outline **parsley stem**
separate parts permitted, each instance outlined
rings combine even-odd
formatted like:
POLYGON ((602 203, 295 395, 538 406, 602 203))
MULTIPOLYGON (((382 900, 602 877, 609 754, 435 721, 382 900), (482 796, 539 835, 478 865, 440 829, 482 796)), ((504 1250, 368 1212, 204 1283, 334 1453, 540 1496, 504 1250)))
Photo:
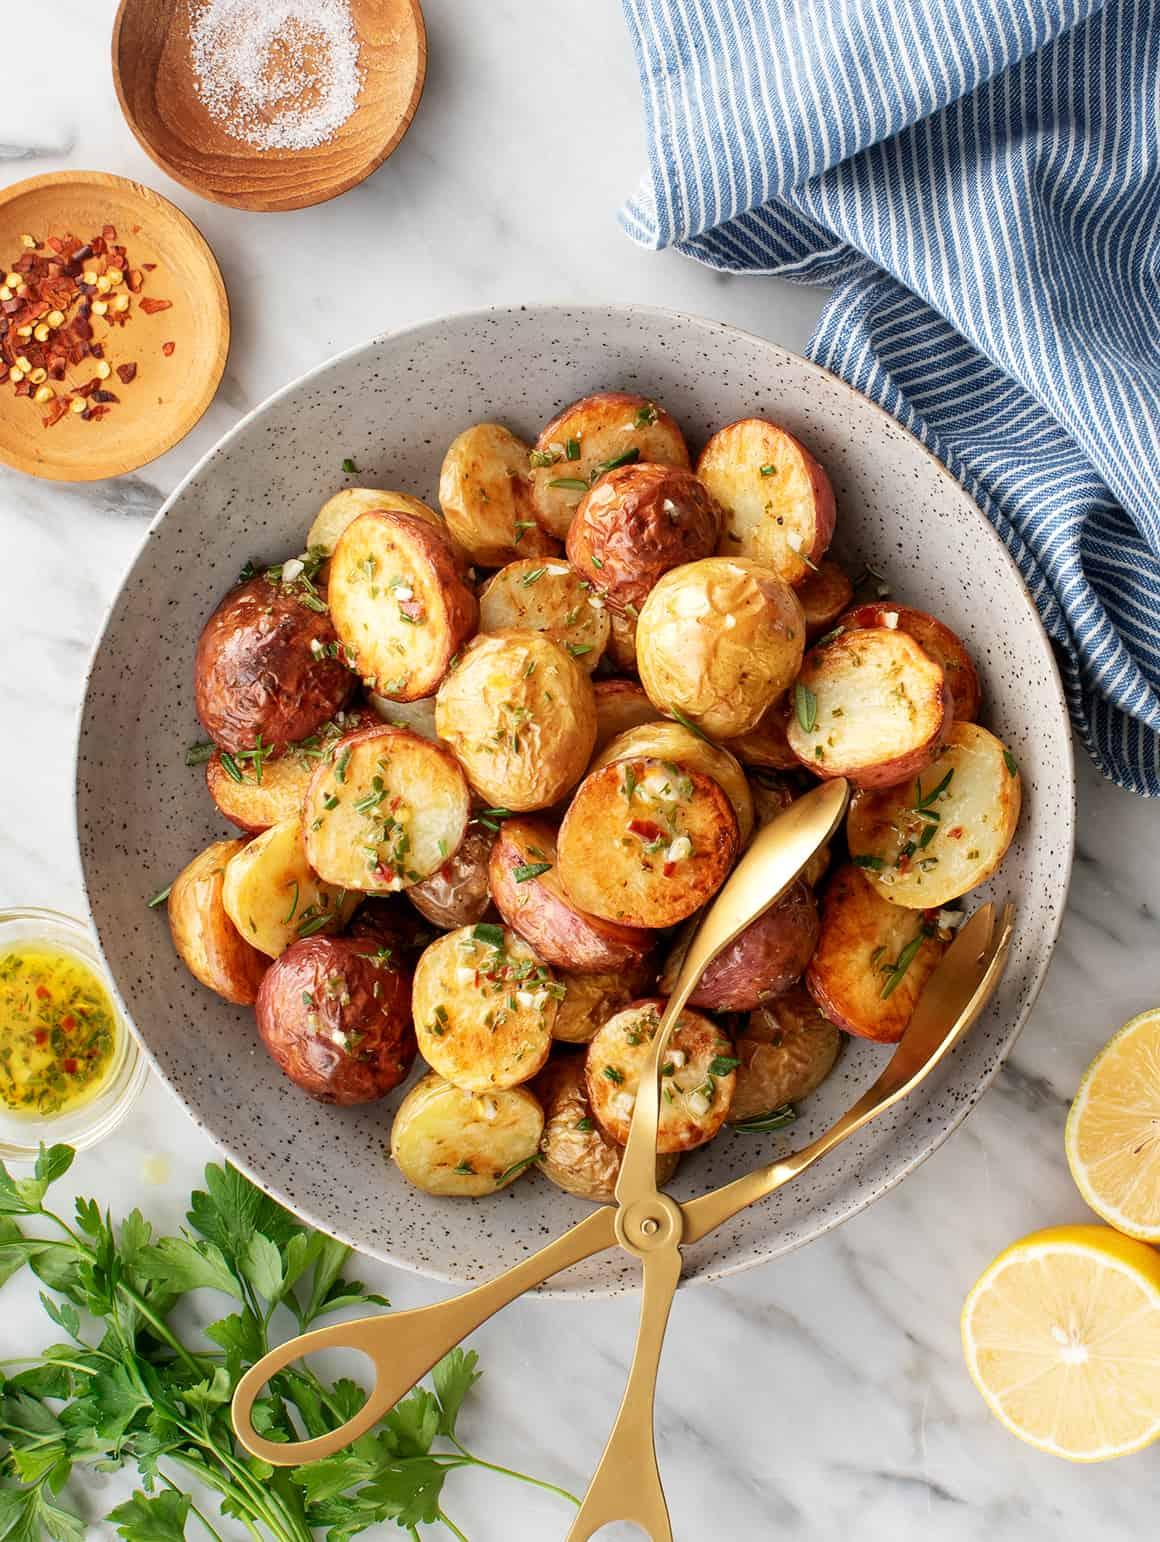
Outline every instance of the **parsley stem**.
POLYGON ((471 1463, 491 1472, 523 1482, 554 1494, 570 1502, 578 1508, 581 1502, 579 1498, 566 1489, 524 1473, 485 1460, 467 1450, 454 1435, 448 1437, 457 1450, 471 1463))
POLYGON ((445 1513, 440 1507, 437 1511, 438 1518, 449 1531, 461 1542, 470 1542, 466 1536, 445 1513))
MULTIPOLYGON (((188 1498, 189 1509, 209 1534, 217 1542, 225 1542, 221 1535, 188 1495, 183 1497, 188 1498)), ((158 1476, 165 1485, 174 1492, 183 1495, 183 1491, 163 1472, 158 1471, 158 1476)))

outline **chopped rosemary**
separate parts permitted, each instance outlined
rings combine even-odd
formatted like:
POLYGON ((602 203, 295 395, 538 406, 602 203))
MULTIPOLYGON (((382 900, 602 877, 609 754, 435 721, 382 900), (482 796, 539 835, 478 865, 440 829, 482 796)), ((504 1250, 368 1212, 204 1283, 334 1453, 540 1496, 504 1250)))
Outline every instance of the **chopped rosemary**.
POLYGON ((761 1133, 777 1131, 794 1123, 796 1119, 796 1112, 792 1104, 784 1104, 764 1114, 747 1120, 739 1121, 733 1125, 734 1130, 743 1133, 761 1133))
POLYGON ((884 868, 885 864, 882 858, 867 854, 852 854, 851 859, 855 865, 867 869, 876 871, 884 868))
POLYGON ((814 692, 799 681, 794 686, 795 709, 798 722, 804 732, 809 733, 815 728, 817 720, 817 698, 814 692))
POLYGON ((602 476, 615 469, 639 461, 641 453, 639 447, 634 447, 621 455, 599 464, 592 469, 589 479, 589 484, 593 484, 602 476))
POLYGON ((539 1152, 537 1151, 512 1164, 496 1177, 495 1181, 497 1185, 502 1183, 528 1167, 539 1159, 539 1152))
POLYGON ((549 480, 548 485, 551 488, 586 491, 589 484, 582 478, 555 478, 549 480))
POLYGON ((669 710, 676 721, 697 737, 708 742, 708 736, 691 720, 676 708, 670 706, 669 710))
POLYGON ((513 876, 516 883, 523 883, 534 879, 551 870, 552 864, 548 862, 535 862, 520 865, 513 869, 513 876))
POLYGON ((200 742, 187 747, 184 762, 187 767, 193 767, 204 764, 212 758, 215 748, 213 742, 200 742))
POLYGON ((880 992, 880 999, 885 1000, 889 998, 900 983, 920 950, 924 941, 934 934, 930 924, 924 923, 914 937, 900 952, 894 964, 881 966, 887 974, 880 992))
POLYGON ((1013 777, 1018 774, 1018 768, 1016 760, 1010 751, 1005 748, 1003 757, 1006 768, 1009 774, 1013 777))
POLYGON ((167 900, 171 891, 172 885, 170 884, 155 893, 147 902, 148 908, 156 908, 167 900))

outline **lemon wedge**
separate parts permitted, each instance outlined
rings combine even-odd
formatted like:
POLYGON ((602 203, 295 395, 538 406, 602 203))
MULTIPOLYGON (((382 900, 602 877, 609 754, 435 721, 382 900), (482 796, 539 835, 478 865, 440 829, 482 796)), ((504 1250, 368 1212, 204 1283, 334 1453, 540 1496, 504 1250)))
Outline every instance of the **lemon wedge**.
POLYGON ((1128 1235, 1150 1241, 1160 1241, 1160 1008, 1135 1016, 1111 1039, 1086 1071, 1068 1116, 1065 1141, 1067 1158, 1073 1178, 1085 1200, 1102 1219, 1128 1235))
POLYGON ((1137 1450, 1160 1436, 1160 1252, 1099 1225, 1077 1225, 1035 1232, 1007 1249, 985 1271, 967 1297, 962 1314, 962 1338, 968 1370, 992 1412, 1014 1434, 1040 1450, 1078 1462, 1104 1461, 1137 1450))

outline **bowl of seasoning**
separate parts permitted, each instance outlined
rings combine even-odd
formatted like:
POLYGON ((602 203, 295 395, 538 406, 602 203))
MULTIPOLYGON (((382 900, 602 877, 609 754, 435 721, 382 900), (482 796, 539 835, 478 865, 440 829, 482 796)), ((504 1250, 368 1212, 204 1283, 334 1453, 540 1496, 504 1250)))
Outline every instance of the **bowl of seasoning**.
POLYGON ((109 1134, 125 1115, 147 1078, 147 1065, 109 987, 97 949, 87 928, 78 920, 47 909, 0 910, 0 1158, 31 1161, 42 1143, 64 1142, 82 1150, 109 1134))

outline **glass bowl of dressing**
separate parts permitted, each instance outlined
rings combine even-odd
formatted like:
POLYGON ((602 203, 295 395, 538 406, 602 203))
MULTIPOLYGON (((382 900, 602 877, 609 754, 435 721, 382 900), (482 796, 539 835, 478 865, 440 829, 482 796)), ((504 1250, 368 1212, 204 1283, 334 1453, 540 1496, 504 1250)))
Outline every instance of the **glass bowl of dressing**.
POLYGON ((148 1069, 110 987, 100 956, 87 927, 72 917, 46 909, 0 910, 0 1159, 34 1160, 40 1144, 67 1143, 80 1151, 110 1134, 126 1113, 147 1079, 148 1069))

